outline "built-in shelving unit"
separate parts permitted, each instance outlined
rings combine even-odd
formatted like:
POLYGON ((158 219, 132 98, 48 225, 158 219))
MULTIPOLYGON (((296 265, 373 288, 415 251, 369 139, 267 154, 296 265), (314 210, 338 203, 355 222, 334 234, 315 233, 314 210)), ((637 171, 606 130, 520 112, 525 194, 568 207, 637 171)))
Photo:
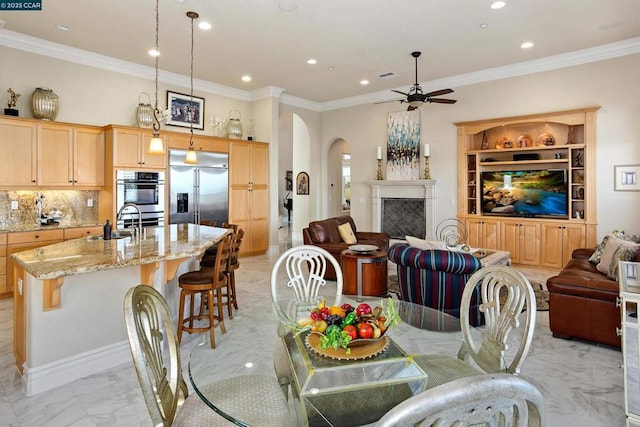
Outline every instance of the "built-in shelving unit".
POLYGON ((585 246, 595 246, 597 230, 595 194, 595 124, 597 107, 576 110, 458 123, 458 218, 468 225, 470 237, 470 244, 511 251, 513 262, 559 269, 569 260, 573 248, 585 246), (565 170, 567 191, 567 217, 537 217, 499 216, 483 214, 483 189, 481 180, 483 172, 530 170, 565 170), (526 246, 519 241, 526 238, 528 242, 526 246), (518 253, 520 248, 528 253, 518 253))

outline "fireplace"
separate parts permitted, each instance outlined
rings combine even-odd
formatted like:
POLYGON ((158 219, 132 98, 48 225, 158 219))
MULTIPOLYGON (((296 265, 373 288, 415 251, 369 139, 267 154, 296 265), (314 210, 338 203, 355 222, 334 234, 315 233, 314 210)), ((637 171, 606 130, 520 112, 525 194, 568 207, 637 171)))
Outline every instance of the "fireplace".
POLYGON ((372 194, 371 198, 373 231, 380 231, 388 233, 395 239, 404 239, 405 235, 410 235, 422 238, 431 238, 435 237, 436 211, 436 196, 437 180, 396 181, 382 181, 371 181, 372 194))

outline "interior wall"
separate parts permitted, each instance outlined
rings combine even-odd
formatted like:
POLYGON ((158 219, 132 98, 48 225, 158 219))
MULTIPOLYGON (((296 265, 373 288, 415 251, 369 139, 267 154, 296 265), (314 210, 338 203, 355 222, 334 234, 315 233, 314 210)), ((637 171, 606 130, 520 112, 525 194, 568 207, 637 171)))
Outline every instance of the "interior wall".
POLYGON ((293 217, 292 234, 292 245, 302 244, 302 235, 301 230, 308 225, 311 219, 311 205, 310 200, 314 194, 320 194, 321 188, 316 171, 311 167, 314 161, 312 157, 311 142, 308 128, 305 123, 297 114, 293 114, 293 176, 294 180, 293 185, 293 204, 295 211, 293 217), (298 174, 305 171, 309 176, 309 181, 308 183, 309 195, 304 195, 297 194, 296 187, 298 174))
MULTIPOLYGON (((285 199, 288 197, 293 198, 294 190, 287 190, 285 178, 287 171, 293 171, 293 113, 281 114, 279 121, 279 136, 278 159, 278 203, 279 225, 290 226, 286 223, 288 214, 284 206, 285 199)), ((294 210, 297 206, 293 206, 294 210)))
MULTIPOLYGON (((621 164, 640 164, 640 145, 637 138, 640 132, 640 87, 637 83, 637 71, 640 67, 640 53, 628 56, 535 74, 460 87, 452 87, 455 91, 450 97, 459 100, 455 105, 427 104, 421 108, 421 144, 430 143, 430 168, 432 178, 438 180, 437 201, 437 221, 456 216, 456 170, 457 140, 455 123, 468 121, 567 110, 593 106, 602 106, 597 115, 597 190, 598 232, 599 238, 614 229, 625 230, 629 233, 640 233, 640 225, 633 213, 640 211, 640 193, 613 191, 613 166, 621 164)), ((406 108, 398 103, 386 103, 375 105, 365 105, 326 112, 322 113, 321 144, 327 146, 338 136, 348 141, 352 152, 351 174, 352 194, 351 214, 362 231, 371 226, 370 187, 367 182, 376 178, 376 145, 386 146, 386 123, 388 114, 406 108)), ((324 191, 323 200, 328 200, 328 192, 324 191)))

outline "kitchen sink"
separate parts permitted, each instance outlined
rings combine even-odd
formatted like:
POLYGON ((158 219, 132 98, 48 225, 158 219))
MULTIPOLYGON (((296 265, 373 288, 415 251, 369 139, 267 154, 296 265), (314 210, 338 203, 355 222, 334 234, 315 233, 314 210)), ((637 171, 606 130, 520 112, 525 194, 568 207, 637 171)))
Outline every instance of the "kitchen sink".
MULTIPOLYGON (((114 240, 127 238, 132 236, 132 234, 128 231, 115 231, 117 232, 112 232, 111 237, 114 240)), ((88 235, 87 240, 104 240, 103 236, 99 235, 92 235, 94 236, 89 236, 88 235)))

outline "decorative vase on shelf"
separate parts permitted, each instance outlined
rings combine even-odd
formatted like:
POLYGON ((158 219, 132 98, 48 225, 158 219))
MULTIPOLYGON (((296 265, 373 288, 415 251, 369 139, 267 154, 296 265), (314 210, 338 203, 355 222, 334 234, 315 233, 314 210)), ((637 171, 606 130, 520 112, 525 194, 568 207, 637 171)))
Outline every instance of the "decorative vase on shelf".
POLYGON ((51 89, 45 88, 36 88, 32 95, 32 105, 34 117, 39 119, 50 120, 55 120, 59 110, 59 101, 58 96, 51 89))
POLYGON ((137 125, 142 128, 151 128, 154 120, 153 111, 149 94, 145 92, 141 92, 138 97, 139 101, 136 117, 137 121, 137 125), (144 94, 147 98, 147 103, 145 103, 140 99, 144 94))
POLYGON ((226 127, 226 133, 227 138, 236 139, 241 139, 243 134, 243 129, 242 125, 240 121, 241 116, 239 110, 232 110, 229 114, 229 118, 226 127), (232 113, 237 113, 237 117, 232 117, 232 113))

